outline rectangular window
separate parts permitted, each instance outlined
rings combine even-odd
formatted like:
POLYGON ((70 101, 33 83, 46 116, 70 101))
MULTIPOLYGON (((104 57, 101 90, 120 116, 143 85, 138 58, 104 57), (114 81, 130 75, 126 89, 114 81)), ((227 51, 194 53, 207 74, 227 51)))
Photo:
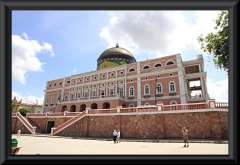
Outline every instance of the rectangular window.
POLYGON ((133 96, 133 92, 134 93, 132 88, 131 90, 130 88, 130 96, 133 96))
POLYGON ((124 90, 120 89, 120 96, 123 96, 123 91, 124 90))
POLYGON ((149 88, 147 86, 145 89, 145 94, 148 95, 149 93, 149 88))
POLYGON ((161 93, 162 92, 161 89, 161 85, 158 85, 157 88, 157 93, 161 93))

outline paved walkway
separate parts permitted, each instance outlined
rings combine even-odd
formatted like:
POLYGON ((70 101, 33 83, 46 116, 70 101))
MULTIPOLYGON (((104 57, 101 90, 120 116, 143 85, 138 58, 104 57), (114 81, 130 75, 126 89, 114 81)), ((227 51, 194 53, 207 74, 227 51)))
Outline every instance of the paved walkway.
POLYGON ((141 140, 137 139, 121 139, 121 143, 114 144, 111 138, 106 139, 90 138, 76 138, 56 136, 52 136, 44 134, 37 134, 33 135, 23 134, 18 139, 16 134, 12 134, 12 138, 16 138, 18 141, 18 147, 22 147, 17 155, 34 155, 38 154, 45 155, 56 155, 60 154, 69 155, 124 155, 140 155, 138 154, 145 155, 228 155, 228 141, 224 141, 220 140, 216 141, 210 140, 189 140, 189 148, 183 147, 183 139, 178 139, 157 140, 145 139, 141 140))

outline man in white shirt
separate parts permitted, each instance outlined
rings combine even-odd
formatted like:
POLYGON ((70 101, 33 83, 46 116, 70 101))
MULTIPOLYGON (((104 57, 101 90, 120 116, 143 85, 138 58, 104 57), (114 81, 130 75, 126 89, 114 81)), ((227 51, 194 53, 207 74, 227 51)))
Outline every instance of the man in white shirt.
POLYGON ((117 137, 117 143, 120 143, 120 130, 118 128, 117 137))
POLYGON ((17 138, 20 138, 21 131, 20 128, 17 132, 17 138))

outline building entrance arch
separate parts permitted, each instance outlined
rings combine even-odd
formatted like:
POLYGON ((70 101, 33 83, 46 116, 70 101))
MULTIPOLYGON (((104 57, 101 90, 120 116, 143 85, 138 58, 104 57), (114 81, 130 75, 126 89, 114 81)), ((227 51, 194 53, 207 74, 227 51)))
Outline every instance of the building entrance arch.
POLYGON ((83 103, 80 107, 80 112, 82 112, 86 110, 86 105, 84 104, 83 103))
POLYGON ((104 102, 102 108, 105 109, 109 109, 110 107, 110 103, 109 102, 105 102, 105 104, 104 102))
POLYGON ((61 112, 63 112, 67 110, 67 106, 65 104, 63 107, 62 105, 61 112))
POLYGON ((76 112, 76 105, 72 105, 70 109, 70 112, 76 112))
POLYGON ((97 109, 98 107, 99 106, 95 103, 94 103, 92 104, 91 105, 91 109, 97 109))

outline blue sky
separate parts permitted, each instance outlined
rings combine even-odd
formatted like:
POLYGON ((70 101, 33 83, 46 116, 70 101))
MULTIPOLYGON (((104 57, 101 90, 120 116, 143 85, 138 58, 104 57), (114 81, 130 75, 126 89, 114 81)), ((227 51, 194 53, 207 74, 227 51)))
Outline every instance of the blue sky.
POLYGON ((118 41, 120 47, 126 48, 134 55, 137 61, 141 61, 158 57, 180 53, 184 61, 196 59, 196 55, 202 54, 204 59, 204 69, 207 73, 207 84, 210 97, 215 99, 219 102, 228 102, 228 77, 225 71, 216 68, 211 59, 200 48, 197 38, 200 34, 206 35, 214 30, 215 25, 214 20, 221 11, 127 11, 83 11, 46 11, 42 10, 34 11, 12 11, 12 99, 15 95, 18 100, 28 103, 43 103, 44 93, 46 82, 52 80, 72 75, 96 70, 97 63, 97 59, 102 52, 108 48, 114 47, 118 41))

